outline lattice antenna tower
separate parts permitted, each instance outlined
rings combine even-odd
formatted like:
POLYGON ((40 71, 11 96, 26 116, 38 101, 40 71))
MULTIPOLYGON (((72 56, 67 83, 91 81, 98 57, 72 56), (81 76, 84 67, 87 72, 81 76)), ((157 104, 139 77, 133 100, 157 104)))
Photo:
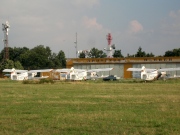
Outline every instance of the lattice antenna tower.
POLYGON ((5 24, 2 24, 2 30, 4 33, 4 40, 3 38, 4 46, 4 60, 10 59, 9 58, 9 53, 8 40, 8 33, 10 26, 8 21, 7 20, 5 24))
POLYGON ((108 46, 105 48, 103 49, 106 50, 107 54, 106 52, 108 58, 112 58, 113 56, 113 51, 115 48, 115 44, 112 45, 111 43, 112 39, 111 33, 108 33, 107 37, 106 38, 108 42, 108 46))

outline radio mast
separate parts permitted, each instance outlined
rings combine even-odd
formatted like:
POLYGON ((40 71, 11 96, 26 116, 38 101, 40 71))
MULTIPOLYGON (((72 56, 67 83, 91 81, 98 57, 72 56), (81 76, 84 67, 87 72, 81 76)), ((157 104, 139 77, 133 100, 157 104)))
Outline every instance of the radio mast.
POLYGON ((106 38, 108 42, 108 46, 105 48, 103 49, 106 50, 107 54, 106 52, 108 58, 112 58, 113 56, 113 51, 115 48, 115 44, 112 45, 111 43, 112 39, 111 33, 108 33, 107 37, 106 38))
POLYGON ((9 54, 8 41, 8 33, 10 26, 8 21, 7 20, 5 24, 2 24, 2 30, 4 33, 4 40, 3 38, 4 46, 4 60, 10 59, 9 58, 9 54))

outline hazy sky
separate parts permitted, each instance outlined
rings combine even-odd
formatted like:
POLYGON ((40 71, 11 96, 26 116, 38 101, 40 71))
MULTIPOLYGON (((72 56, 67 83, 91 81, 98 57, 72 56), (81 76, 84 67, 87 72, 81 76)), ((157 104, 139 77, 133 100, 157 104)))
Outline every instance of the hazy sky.
MULTIPOLYGON (((167 50, 171 50, 175 48, 180 48, 180 0, 1 0, 0 7, 0 20, 1 24, 6 22, 7 19, 10 23, 9 40, 9 47, 24 47, 32 48, 38 45, 50 46, 51 51, 57 53, 62 49, 65 53, 67 58, 76 56, 75 46, 76 34, 77 31, 78 50, 83 50, 90 49, 94 47, 103 50, 107 45, 106 34, 111 33, 113 37, 112 43, 116 45, 116 49, 121 51, 124 56, 128 54, 135 54, 140 46, 147 53, 152 53, 156 55, 163 55, 167 50)), ((2 39, 0 45, 0 50, 2 50, 4 45, 2 39)), ((3 39, 3 32, 1 29, 0 38, 3 39)))

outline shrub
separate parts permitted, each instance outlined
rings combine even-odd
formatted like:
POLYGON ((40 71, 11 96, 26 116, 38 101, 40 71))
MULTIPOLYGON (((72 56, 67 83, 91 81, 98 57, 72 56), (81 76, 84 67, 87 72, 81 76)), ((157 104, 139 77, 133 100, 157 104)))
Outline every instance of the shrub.
POLYGON ((54 84, 54 80, 50 78, 44 78, 46 79, 41 79, 39 80, 39 84, 48 83, 54 84))
POLYGON ((26 84, 40 84, 49 83, 54 84, 54 80, 50 78, 44 78, 46 79, 34 80, 23 80, 23 82, 21 83, 26 84))

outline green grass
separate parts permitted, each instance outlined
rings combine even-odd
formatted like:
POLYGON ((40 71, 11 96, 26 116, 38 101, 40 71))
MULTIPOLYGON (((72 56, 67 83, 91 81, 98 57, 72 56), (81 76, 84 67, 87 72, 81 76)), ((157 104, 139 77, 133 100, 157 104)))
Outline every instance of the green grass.
POLYGON ((22 82, 6 80, 0 80, 0 134, 4 135, 5 134, 10 135, 21 134, 25 135, 30 134, 43 134, 50 135, 54 134, 73 135, 92 135, 105 134, 142 135, 140 134, 175 135, 180 134, 180 79, 174 79, 176 80, 159 81, 147 83, 141 81, 129 80, 112 81, 108 82, 97 81, 75 82, 56 82, 53 84, 49 83, 39 84, 23 84, 22 82))

